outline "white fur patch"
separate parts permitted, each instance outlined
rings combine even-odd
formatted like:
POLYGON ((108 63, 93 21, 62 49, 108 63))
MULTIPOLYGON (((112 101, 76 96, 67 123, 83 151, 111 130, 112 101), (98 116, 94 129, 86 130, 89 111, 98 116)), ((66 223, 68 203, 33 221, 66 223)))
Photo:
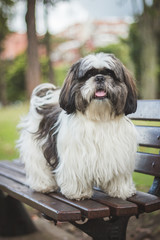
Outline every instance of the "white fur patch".
POLYGON ((60 123, 57 145, 58 153, 60 160, 59 164, 55 172, 56 176, 56 180, 63 194, 70 198, 77 198, 90 197, 92 194, 92 188, 94 184, 101 187, 112 196, 117 196, 124 199, 135 193, 135 188, 132 179, 132 173, 134 169, 134 160, 137 147, 136 140, 136 133, 135 128, 128 118, 124 116, 121 116, 111 121, 92 121, 86 118, 83 114, 79 113, 69 116, 62 112, 59 119, 60 123))
MULTIPOLYGON (((82 60, 80 67, 80 69, 83 69, 83 74, 88 70, 92 68, 100 69, 104 68, 111 69, 115 67, 115 62, 111 56, 112 55, 108 55, 103 53, 99 53, 95 55, 92 55, 92 54, 85 57, 84 60, 82 60)), ((80 75, 79 77, 81 77, 80 75)))
POLYGON ((45 105, 54 104, 58 103, 59 99, 60 89, 56 89, 56 87, 52 84, 48 83, 44 83, 37 86, 34 90, 32 94, 31 100, 30 111, 33 115, 33 111, 35 114, 35 110, 41 108, 41 106, 45 105), (48 91, 47 91, 45 96, 41 97, 37 96, 36 94, 37 92, 48 88, 48 91))

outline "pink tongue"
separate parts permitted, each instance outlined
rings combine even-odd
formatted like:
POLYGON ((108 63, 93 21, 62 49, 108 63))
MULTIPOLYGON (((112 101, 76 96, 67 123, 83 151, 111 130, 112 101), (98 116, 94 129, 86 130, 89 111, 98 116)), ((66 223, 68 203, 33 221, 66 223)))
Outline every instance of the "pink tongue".
POLYGON ((104 90, 100 90, 96 92, 95 95, 97 97, 102 97, 106 96, 106 92, 104 90))

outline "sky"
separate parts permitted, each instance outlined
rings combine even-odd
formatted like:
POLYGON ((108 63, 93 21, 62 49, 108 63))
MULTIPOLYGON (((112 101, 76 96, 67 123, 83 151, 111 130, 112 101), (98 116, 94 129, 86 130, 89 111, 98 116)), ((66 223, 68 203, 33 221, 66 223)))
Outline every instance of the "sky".
MULTIPOLYGON (((142 13, 143 9, 142 0, 71 0, 67 2, 61 2, 57 3, 54 7, 50 6, 48 10, 48 28, 50 33, 54 34, 64 30, 68 26, 78 22, 83 22, 90 21, 95 19, 99 19, 103 20, 109 18, 126 18, 131 19, 135 13, 142 13)), ((26 1, 17 1, 17 3, 13 10, 13 16, 9 24, 10 29, 13 31, 21 32, 21 33, 26 31, 25 17, 26 9, 26 1)), ((44 7, 41 1, 37 1, 36 14, 36 26, 38 34, 44 34, 46 30, 44 10, 44 7)), ((152 0, 145 0, 151 5, 152 0)))

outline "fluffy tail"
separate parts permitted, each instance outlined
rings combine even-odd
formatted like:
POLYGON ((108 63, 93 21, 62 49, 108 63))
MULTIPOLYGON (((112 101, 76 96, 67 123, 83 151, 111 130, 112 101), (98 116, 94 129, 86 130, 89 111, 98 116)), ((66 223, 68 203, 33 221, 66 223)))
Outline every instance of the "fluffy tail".
POLYGON ((45 83, 38 85, 33 91, 31 98, 30 105, 30 112, 33 113, 36 111, 40 113, 43 110, 49 110, 53 105, 57 105, 59 100, 60 89, 56 88, 53 84, 48 83, 45 83))
POLYGON ((31 133, 31 135, 37 132, 39 127, 39 125, 43 117, 44 116, 51 111, 52 107, 53 109, 58 104, 60 89, 58 89, 52 84, 48 83, 44 83, 39 85, 34 89, 31 97, 29 113, 24 117, 21 120, 17 127, 20 133, 20 137, 18 141, 17 142, 17 148, 20 149, 22 144, 23 141, 24 143, 24 135, 28 135, 28 133, 31 133))

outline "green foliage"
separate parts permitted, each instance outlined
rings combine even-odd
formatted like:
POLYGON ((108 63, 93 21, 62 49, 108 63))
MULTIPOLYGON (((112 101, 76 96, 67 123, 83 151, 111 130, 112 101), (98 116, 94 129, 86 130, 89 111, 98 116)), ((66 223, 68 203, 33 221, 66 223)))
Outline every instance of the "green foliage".
POLYGON ((122 61, 124 65, 128 67, 129 69, 133 70, 133 67, 132 62, 130 57, 128 44, 124 43, 126 42, 120 41, 119 43, 115 44, 111 44, 104 47, 97 48, 95 52, 97 53, 100 52, 109 53, 113 54, 122 61))
POLYGON ((23 54, 19 56, 9 65, 7 73, 6 79, 7 77, 7 98, 9 102, 12 102, 20 100, 25 100, 26 96, 25 89, 25 79, 26 61, 26 56, 27 55, 23 54))
POLYGON ((139 80, 141 79, 141 73, 142 69, 141 58, 143 43, 141 40, 139 31, 137 23, 134 23, 130 25, 129 35, 128 40, 128 44, 130 51, 130 55, 133 62, 134 63, 135 75, 139 85, 139 89, 140 88, 140 84, 139 80))
POLYGON ((7 23, 8 18, 10 14, 10 9, 11 11, 10 7, 12 7, 14 3, 14 1, 12 0, 1 0, 0 3, 0 50, 1 52, 3 48, 2 47, 2 42, 9 31, 7 23))
POLYGON ((151 99, 160 97, 160 40, 159 42, 160 36, 159 18, 160 8, 160 0, 154 0, 152 4, 148 5, 146 1, 143 1, 144 9, 143 13, 139 16, 137 16, 137 21, 130 26, 130 30, 129 35, 128 42, 130 49, 130 54, 135 67, 135 74, 138 81, 138 87, 140 95, 140 98, 147 98, 145 99, 151 98, 151 99))
POLYGON ((58 2, 65 1, 70 1, 68 0, 43 0, 43 3, 49 6, 53 6, 57 4, 58 2))
POLYGON ((61 87, 63 83, 69 68, 68 66, 58 66, 60 67, 56 67, 55 70, 55 81, 57 86, 61 87))
MULTIPOLYGON (((25 81, 26 64, 27 64, 26 60, 26 56, 27 55, 23 54, 17 57, 14 61, 8 63, 6 67, 6 71, 7 89, 7 98, 8 102, 22 101, 26 100, 25 81)), ((68 66, 59 66, 54 68, 55 85, 61 87, 66 76, 67 70, 68 70, 68 66)), ((47 62, 48 64, 48 61, 46 57, 42 57, 40 60, 41 71, 42 77, 42 82, 48 82, 48 72, 49 68, 47 62)))
MULTIPOLYGON (((66 66, 57 66, 59 67, 54 67, 54 75, 55 85, 61 87, 66 76, 68 68, 70 67, 66 66)), ((41 67, 42 81, 44 82, 48 82, 48 75, 49 67, 47 63, 48 63, 48 61, 46 57, 42 57, 44 58, 41 58, 40 63, 41 67)))

